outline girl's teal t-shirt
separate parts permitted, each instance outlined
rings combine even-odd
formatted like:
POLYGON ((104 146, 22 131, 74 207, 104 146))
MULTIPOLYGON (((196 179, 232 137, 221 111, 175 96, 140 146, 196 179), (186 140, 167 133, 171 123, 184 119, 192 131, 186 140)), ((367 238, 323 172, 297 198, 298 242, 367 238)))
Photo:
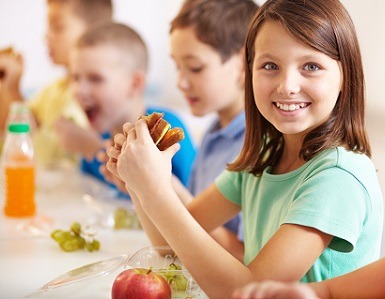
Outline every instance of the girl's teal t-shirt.
POLYGON ((383 199, 374 166, 367 156, 349 151, 342 148, 338 148, 324 151, 297 169, 288 173, 276 175, 270 173, 271 168, 267 168, 260 177, 246 172, 235 172, 225 171, 216 179, 216 185, 221 193, 232 202, 241 205, 244 225, 245 243, 245 256, 244 261, 246 265, 250 263, 281 225, 287 223, 301 225, 314 228, 334 236, 331 242, 302 279, 303 282, 310 282, 319 281, 347 273, 378 259, 380 254, 383 220, 383 199))

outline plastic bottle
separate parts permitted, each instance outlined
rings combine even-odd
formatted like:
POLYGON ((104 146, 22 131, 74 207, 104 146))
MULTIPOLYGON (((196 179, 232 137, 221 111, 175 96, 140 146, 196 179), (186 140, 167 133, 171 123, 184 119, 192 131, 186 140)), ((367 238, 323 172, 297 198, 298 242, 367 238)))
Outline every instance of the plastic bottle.
POLYGON ((4 183, 5 199, 4 212, 6 216, 19 217, 33 216, 36 210, 35 201, 35 173, 34 152, 32 139, 30 133, 30 125, 25 123, 12 123, 9 124, 2 155, 2 163, 4 171, 4 183))
POLYGON ((12 102, 11 106, 10 106, 8 115, 6 121, 6 131, 7 129, 9 124, 16 123, 25 123, 30 125, 30 131, 32 132, 35 125, 31 112, 28 106, 23 102, 18 101, 16 102, 12 102))
POLYGON ((29 108, 28 107, 24 102, 18 101, 16 102, 12 102, 9 108, 9 112, 5 123, 5 127, 4 132, 0 132, 0 154, 2 151, 2 146, 4 142, 5 136, 7 133, 7 129, 9 124, 14 123, 26 123, 30 125, 30 129, 32 132, 34 127, 35 129, 35 123, 29 108))

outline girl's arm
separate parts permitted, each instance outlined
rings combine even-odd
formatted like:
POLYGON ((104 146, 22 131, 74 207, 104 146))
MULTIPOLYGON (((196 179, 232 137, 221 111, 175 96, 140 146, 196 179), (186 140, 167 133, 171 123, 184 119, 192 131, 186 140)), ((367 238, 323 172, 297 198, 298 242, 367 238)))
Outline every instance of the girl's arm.
MULTIPOLYGON (((163 197, 157 196, 159 205, 151 201, 146 202, 144 198, 152 195, 143 194, 139 197, 143 204, 144 209, 152 221, 162 233, 164 237, 202 288, 210 298, 226 298, 234 289, 251 281, 258 281, 268 279, 274 279, 286 281, 299 280, 308 270, 330 241, 329 236, 324 239, 318 236, 318 231, 294 225, 283 225, 248 267, 246 267, 215 242, 202 226, 198 224, 187 210, 183 209, 179 201, 171 199, 176 194, 165 192, 163 197), (162 203, 168 208, 162 208, 162 203)), ((220 198, 221 194, 217 190, 210 193, 211 198, 220 198)), ((220 212, 220 207, 213 204, 212 208, 220 212)), ((205 223, 206 228, 210 231, 210 223, 205 223)), ((214 220, 219 218, 212 214, 214 220)))
MULTIPOLYGON (((220 226, 210 232, 211 236, 227 250, 231 253, 238 259, 242 261, 244 249, 243 242, 239 241, 236 235, 225 228, 220 226)), ((145 231, 146 231, 153 245, 165 245, 166 242, 144 212, 136 196, 132 192, 131 196, 137 212, 145 231)), ((111 147, 109 150, 109 156, 113 158, 113 161, 110 161, 110 171, 102 171, 105 177, 116 184, 116 181, 123 182, 117 178, 116 164, 114 161, 119 157, 120 151, 116 148, 121 148, 126 139, 123 134, 119 134, 114 137, 114 142, 117 147, 111 147)), ((194 198, 187 188, 183 185, 175 175, 172 175, 172 185, 174 190, 184 205, 187 206, 194 200, 194 198)), ((201 213, 201 215, 196 214, 194 218, 203 226, 205 226, 204 221, 199 219, 201 216, 208 215, 212 215, 207 211, 209 207, 203 209, 208 213, 201 213)), ((124 128, 127 132, 131 130, 133 126, 126 124, 124 128)), ((109 162, 104 158, 100 158, 105 163, 109 162)), ((125 185, 123 190, 127 192, 125 185)), ((234 208, 238 211, 239 207, 234 208)), ((195 204, 191 205, 195 207, 195 204)))
POLYGON ((285 283, 274 281, 266 281, 259 283, 251 283, 237 290, 233 294, 233 299, 277 299, 281 298, 288 299, 313 299, 320 298, 324 299, 339 298, 351 298, 374 299, 385 297, 385 284, 383 283, 385 270, 385 258, 347 274, 331 279, 315 283, 308 284, 294 283, 285 283))
POLYGON ((138 121, 135 125, 135 129, 130 131, 118 159, 117 166, 118 175, 126 182, 126 187, 135 193, 144 211, 196 280, 210 298, 226 298, 236 288, 244 285, 254 280, 273 279, 288 281, 299 280, 307 271, 329 243, 332 237, 317 230, 296 225, 283 225, 247 267, 240 262, 220 246, 206 231, 210 231, 232 217, 239 211, 239 207, 226 199, 214 185, 200 195, 189 206, 187 210, 176 195, 171 184, 171 159, 177 150, 179 145, 175 145, 163 152, 158 151, 149 134, 145 121, 138 121))
POLYGON ((172 185, 174 190, 178 196, 185 206, 193 200, 194 198, 192 194, 190 192, 175 175, 172 175, 172 185))
POLYGON ((372 263, 345 275, 317 283, 308 284, 317 294, 321 298, 355 298, 370 299, 385 298, 385 285, 384 281, 385 269, 385 257, 380 260, 372 263))
POLYGON ((236 234, 225 227, 224 226, 220 226, 210 233, 210 234, 222 247, 228 251, 235 257, 239 260, 242 261, 244 260, 244 242, 240 241, 237 235, 238 234, 236 234))
POLYGON ((107 180, 114 183, 120 188, 118 189, 124 189, 130 196, 134 205, 135 210, 139 218, 141 224, 152 244, 156 246, 168 245, 157 228, 156 228, 143 210, 142 206, 135 193, 130 188, 128 184, 124 184, 117 171, 117 165, 116 163, 121 151, 120 150, 124 143, 126 139, 123 134, 118 134, 114 136, 115 146, 107 146, 106 151, 108 157, 108 161, 103 155, 99 155, 99 159, 106 162, 106 170, 102 169, 101 171, 104 175, 107 180))
POLYGON ((131 192, 130 195, 136 212, 139 218, 141 225, 149 238, 151 243, 155 246, 159 246, 168 245, 167 241, 165 240, 159 231, 154 225, 147 215, 144 211, 138 198, 135 194, 131 192))
MULTIPOLYGON (((244 252, 244 246, 242 241, 240 241, 237 235, 225 227, 224 226, 220 226, 210 232, 210 235, 224 248, 228 251, 239 260, 243 262, 244 252)), ((194 199, 193 195, 190 192, 179 180, 174 174, 172 177, 172 185, 174 190, 184 205, 188 206, 194 199)), ((194 217, 199 223, 203 222, 194 217)), ((240 207, 236 207, 237 211, 240 207)))
POLYGON ((258 282, 254 282, 247 285, 234 291, 232 295, 232 299, 319 299, 313 290, 308 285, 296 282, 287 283, 275 281, 264 281, 259 283, 258 282))

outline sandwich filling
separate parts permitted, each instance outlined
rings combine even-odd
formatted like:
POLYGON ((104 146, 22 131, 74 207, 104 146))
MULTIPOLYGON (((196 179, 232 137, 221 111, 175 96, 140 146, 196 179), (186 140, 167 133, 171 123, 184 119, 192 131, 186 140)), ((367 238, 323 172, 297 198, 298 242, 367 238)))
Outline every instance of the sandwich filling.
POLYGON ((159 113, 155 112, 151 114, 146 116, 139 117, 147 121, 149 129, 153 142, 157 145, 160 150, 164 150, 183 139, 185 134, 181 128, 175 128, 171 129, 171 125, 167 121, 163 119, 164 113, 159 113))

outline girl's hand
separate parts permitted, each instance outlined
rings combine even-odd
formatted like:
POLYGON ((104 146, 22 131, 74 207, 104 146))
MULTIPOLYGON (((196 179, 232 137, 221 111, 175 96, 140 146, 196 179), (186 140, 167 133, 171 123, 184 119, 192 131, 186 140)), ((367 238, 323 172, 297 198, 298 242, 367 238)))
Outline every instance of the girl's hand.
POLYGON ((171 159, 180 147, 178 143, 164 151, 160 151, 153 142, 149 132, 147 124, 145 120, 140 120, 136 122, 135 126, 129 125, 124 125, 124 131, 127 135, 127 139, 122 145, 121 153, 116 157, 115 153, 114 158, 117 158, 117 172, 120 178, 126 183, 126 187, 134 192, 139 196, 147 192, 158 191, 167 186, 171 188, 171 159))
POLYGON ((121 149, 123 145, 126 141, 126 137, 122 134, 120 133, 114 136, 114 144, 106 147, 106 153, 108 160, 107 158, 106 166, 107 170, 114 176, 121 180, 117 171, 117 161, 119 156, 121 152, 121 149))
POLYGON ((232 297, 234 299, 318 299, 314 291, 308 286, 304 284, 296 283, 284 283, 272 281, 266 281, 259 283, 251 283, 242 288, 235 290, 232 297))
POLYGON ((100 162, 101 161, 107 162, 106 163, 105 169, 102 165, 101 170, 100 170, 106 179, 106 180, 111 182, 115 184, 118 189, 123 192, 128 192, 132 197, 133 191, 127 188, 126 184, 120 177, 117 170, 117 164, 118 158, 121 153, 122 146, 126 141, 126 134, 124 131, 124 127, 128 130, 134 126, 134 125, 130 123, 126 123, 123 127, 123 133, 116 134, 114 137, 114 144, 106 147, 106 156, 99 155, 100 162))
MULTIPOLYGON (((118 189, 120 191, 124 193, 128 193, 128 192, 125 186, 125 183, 121 180, 115 175, 107 169, 106 163, 108 162, 109 158, 104 150, 100 150, 97 154, 96 158, 97 156, 98 161, 102 163, 99 169, 100 172, 108 182, 113 183, 118 189)), ((107 148, 110 145, 106 145, 107 148)))

